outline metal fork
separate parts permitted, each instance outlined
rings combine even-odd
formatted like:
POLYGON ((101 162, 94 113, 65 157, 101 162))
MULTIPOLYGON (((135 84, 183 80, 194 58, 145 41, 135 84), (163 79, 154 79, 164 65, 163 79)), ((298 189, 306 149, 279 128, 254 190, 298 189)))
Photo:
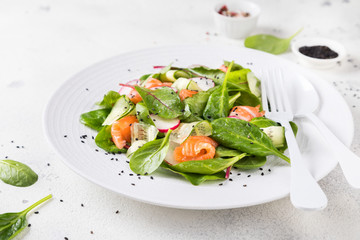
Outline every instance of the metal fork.
POLYGON ((292 112, 287 92, 284 87, 283 72, 279 69, 270 71, 266 71, 261 82, 262 94, 262 102, 266 117, 278 122, 285 128, 285 137, 287 142, 291 163, 291 174, 290 197, 292 204, 297 208, 307 210, 320 210, 325 208, 327 204, 327 198, 323 191, 308 170, 303 160, 289 121, 293 120, 294 116, 292 112))

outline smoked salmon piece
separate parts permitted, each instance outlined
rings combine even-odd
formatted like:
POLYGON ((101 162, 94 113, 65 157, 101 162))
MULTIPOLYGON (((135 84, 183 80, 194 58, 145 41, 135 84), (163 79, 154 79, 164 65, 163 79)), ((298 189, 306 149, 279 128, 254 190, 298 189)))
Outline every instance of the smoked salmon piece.
POLYGON ((265 113, 264 111, 260 111, 260 105, 259 105, 255 107, 247 106, 235 106, 231 111, 229 117, 232 117, 240 119, 247 121, 249 121, 253 118, 257 117, 261 117, 265 115, 265 113))
POLYGON ((126 96, 135 104, 136 104, 141 101, 142 101, 142 99, 139 93, 134 89, 126 96))
POLYGON ((182 143, 179 147, 175 148, 174 153, 174 159, 178 162, 190 161, 195 160, 203 160, 210 159, 214 158, 215 154, 215 150, 218 145, 214 140, 209 137, 205 136, 190 136, 187 140, 182 143))
POLYGON ((192 97, 193 95, 199 93, 196 91, 189 90, 185 89, 182 89, 179 94, 180 99, 183 100, 189 97, 192 97))
POLYGON ((226 65, 221 65, 219 69, 220 70, 226 73, 228 68, 229 67, 224 66, 226 65))
MULTIPOLYGON (((161 82, 160 80, 153 78, 147 80, 144 86, 145 88, 150 89, 156 87, 162 87, 166 86, 169 87, 173 84, 170 82, 161 82)), ((142 101, 142 99, 139 93, 134 89, 126 96, 135 104, 136 104, 141 101, 142 101)))
POLYGON ((130 143, 131 141, 131 127, 134 122, 138 122, 137 117, 132 115, 130 116, 126 116, 114 122, 111 127, 111 133, 112 139, 116 146, 120 149, 124 148, 127 142, 130 143))

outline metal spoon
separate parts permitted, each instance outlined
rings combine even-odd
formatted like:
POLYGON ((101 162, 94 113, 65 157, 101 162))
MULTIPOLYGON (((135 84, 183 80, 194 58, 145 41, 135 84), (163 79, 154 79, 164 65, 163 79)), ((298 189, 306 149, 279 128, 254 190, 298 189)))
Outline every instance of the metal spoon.
POLYGON ((291 104, 297 106, 294 109, 295 117, 299 118, 304 117, 309 119, 317 128, 324 138, 327 143, 329 150, 333 151, 342 169, 344 175, 350 185, 355 188, 360 188, 360 158, 348 149, 327 127, 317 116, 313 113, 319 106, 320 101, 319 96, 312 84, 303 76, 299 76, 297 84, 301 84, 301 87, 297 86, 296 93, 297 91, 298 99, 299 100, 301 96, 301 100, 291 104))

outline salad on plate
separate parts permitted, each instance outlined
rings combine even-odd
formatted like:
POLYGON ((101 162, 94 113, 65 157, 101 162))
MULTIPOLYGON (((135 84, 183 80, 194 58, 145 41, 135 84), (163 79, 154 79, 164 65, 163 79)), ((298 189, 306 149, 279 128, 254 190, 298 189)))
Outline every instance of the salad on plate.
MULTIPOLYGON (((159 168, 163 168, 182 176, 194 185, 198 185, 208 180, 227 180, 232 167, 245 170, 262 167, 266 162, 266 156, 274 155, 290 163, 290 159, 283 153, 287 147, 283 127, 279 124, 266 117, 261 105, 261 82, 251 70, 233 62, 224 61, 220 68, 214 69, 199 65, 183 68, 170 66, 153 66, 159 72, 144 75, 125 84, 120 83, 119 91, 109 91, 98 104, 98 109, 81 114, 80 119, 82 123, 98 132, 95 138, 96 145, 106 151, 112 153, 123 153, 130 159, 129 164, 130 168, 134 173, 142 175, 150 175, 159 168)), ((297 129, 296 123, 291 123, 294 133, 297 129)))

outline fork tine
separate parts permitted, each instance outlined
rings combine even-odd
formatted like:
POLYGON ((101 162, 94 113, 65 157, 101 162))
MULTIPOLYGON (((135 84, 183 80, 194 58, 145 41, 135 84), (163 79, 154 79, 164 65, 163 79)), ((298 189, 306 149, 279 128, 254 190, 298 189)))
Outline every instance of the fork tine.
POLYGON ((282 96, 283 100, 284 101, 282 101, 284 105, 285 111, 292 115, 292 111, 291 106, 289 99, 288 93, 285 88, 284 85, 284 81, 283 70, 282 72, 279 68, 278 73, 279 71, 279 91, 280 89, 279 95, 282 96))
POLYGON ((266 79, 264 72, 263 70, 261 76, 262 76, 261 83, 261 95, 262 103, 262 107, 266 114, 267 112, 268 114, 268 101, 266 89, 266 84, 267 86, 266 79))
POLYGON ((279 86, 281 83, 282 82, 280 72, 276 69, 277 70, 273 70, 272 75, 273 79, 273 83, 272 85, 273 91, 275 95, 277 107, 278 112, 284 112, 285 110, 284 106, 284 102, 282 98, 282 94, 281 87, 279 86))
POLYGON ((275 95, 274 91, 272 87, 272 85, 274 85, 272 80, 271 80, 269 72, 267 72, 266 83, 266 89, 268 97, 268 99, 270 106, 270 112, 275 112, 277 111, 277 107, 275 95))

